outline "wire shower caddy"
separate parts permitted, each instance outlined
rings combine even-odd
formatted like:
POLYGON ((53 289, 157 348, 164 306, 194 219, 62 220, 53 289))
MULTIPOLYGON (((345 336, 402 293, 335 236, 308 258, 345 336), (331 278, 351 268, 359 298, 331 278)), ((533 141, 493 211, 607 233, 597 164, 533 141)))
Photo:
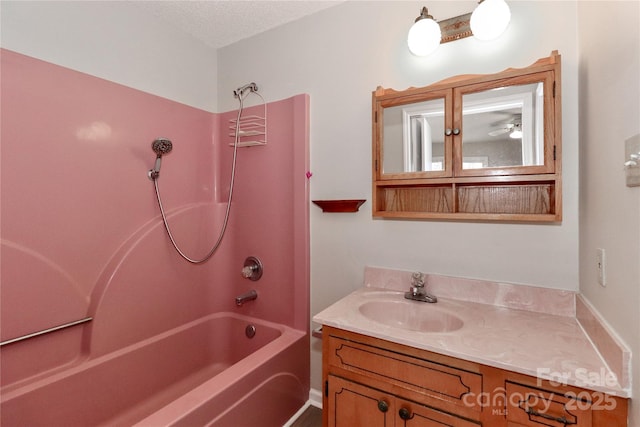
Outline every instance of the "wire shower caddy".
POLYGON ((245 147, 265 145, 267 144, 267 106, 263 97, 257 92, 251 92, 262 99, 263 115, 255 114, 248 115, 240 118, 239 123, 237 123, 235 119, 229 119, 228 123, 229 135, 233 140, 228 145, 233 146, 235 142, 236 125, 239 125, 238 140, 238 147, 245 147))

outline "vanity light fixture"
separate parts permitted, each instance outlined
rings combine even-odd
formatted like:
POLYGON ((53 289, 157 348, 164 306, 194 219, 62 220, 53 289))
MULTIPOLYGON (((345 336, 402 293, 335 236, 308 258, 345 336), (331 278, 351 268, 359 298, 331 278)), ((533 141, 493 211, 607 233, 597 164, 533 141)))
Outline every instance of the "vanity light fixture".
POLYGON ((437 22, 428 12, 427 8, 423 7, 420 14, 409 31, 407 40, 410 51, 417 56, 426 56, 434 52, 440 44, 465 38, 472 35, 480 40, 487 41, 496 39, 505 31, 510 21, 511 16, 510 9, 505 0, 480 0, 474 12, 437 22))
POLYGON ((438 47, 442 38, 440 25, 434 20, 433 16, 429 14, 427 8, 423 6, 420 16, 418 16, 409 31, 407 40, 410 51, 417 56, 426 56, 434 52, 438 47))
POLYGON ((474 36, 479 40, 488 41, 498 38, 506 29, 510 21, 511 17, 510 9, 505 0, 481 0, 471 16, 470 23, 471 30, 474 36))

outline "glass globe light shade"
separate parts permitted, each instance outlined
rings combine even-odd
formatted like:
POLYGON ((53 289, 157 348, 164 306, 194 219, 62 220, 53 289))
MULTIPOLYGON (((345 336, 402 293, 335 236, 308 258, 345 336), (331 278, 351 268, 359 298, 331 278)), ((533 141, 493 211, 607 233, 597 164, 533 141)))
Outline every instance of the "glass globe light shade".
POLYGON ((510 138, 515 139, 520 139, 523 137, 523 133, 520 125, 516 125, 512 131, 509 135, 510 138))
POLYGON ((477 39, 485 41, 497 39, 506 29, 511 17, 510 8, 504 0, 483 0, 476 8, 473 12, 470 21, 470 26, 473 34, 477 39))
POLYGON ((514 131, 508 136, 513 139, 521 139, 523 135, 522 131, 518 130, 514 131))
POLYGON ((415 56, 426 56, 434 52, 440 44, 441 38, 441 30, 439 24, 432 19, 425 18, 419 20, 413 24, 409 31, 407 40, 409 49, 415 56))

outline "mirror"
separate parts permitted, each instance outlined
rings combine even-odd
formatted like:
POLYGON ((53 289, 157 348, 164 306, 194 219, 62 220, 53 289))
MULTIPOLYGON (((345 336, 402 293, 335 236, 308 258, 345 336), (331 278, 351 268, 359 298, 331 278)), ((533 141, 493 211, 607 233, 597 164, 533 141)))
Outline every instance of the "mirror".
POLYGON ((554 50, 549 57, 541 58, 526 68, 509 68, 494 74, 459 75, 425 86, 398 91, 380 86, 372 93, 372 216, 379 218, 432 220, 436 219, 555 222, 562 220, 561 167, 561 104, 560 55, 554 50))
POLYGON ((383 171, 385 173, 418 172, 425 171, 439 171, 444 170, 444 99, 436 99, 423 102, 386 108, 384 112, 383 125, 385 141, 383 171))
POLYGON ((544 165, 544 82, 538 82, 530 84, 501 87, 484 91, 465 94, 462 97, 462 139, 463 169, 475 169, 491 167, 533 166, 544 165))
MULTIPOLYGON (((462 169, 477 169, 544 165, 544 81, 527 84, 500 87, 462 94, 462 128, 459 133, 462 138, 462 169)), ((389 174, 439 171, 445 171, 445 98, 439 98, 384 108, 382 134, 384 143, 382 173, 389 174)), ((457 134, 457 129, 451 129, 450 133, 457 134)))

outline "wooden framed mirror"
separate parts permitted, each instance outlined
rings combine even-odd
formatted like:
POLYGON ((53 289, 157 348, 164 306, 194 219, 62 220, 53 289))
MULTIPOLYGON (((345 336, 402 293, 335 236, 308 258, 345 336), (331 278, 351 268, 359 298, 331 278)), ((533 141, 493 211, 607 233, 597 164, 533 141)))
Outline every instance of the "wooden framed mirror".
POLYGON ((497 74, 457 76, 426 87, 397 91, 379 87, 373 94, 373 183, 374 217, 399 218, 430 218, 533 221, 561 221, 561 132, 560 55, 555 51, 550 55, 523 69, 508 69, 497 74))

